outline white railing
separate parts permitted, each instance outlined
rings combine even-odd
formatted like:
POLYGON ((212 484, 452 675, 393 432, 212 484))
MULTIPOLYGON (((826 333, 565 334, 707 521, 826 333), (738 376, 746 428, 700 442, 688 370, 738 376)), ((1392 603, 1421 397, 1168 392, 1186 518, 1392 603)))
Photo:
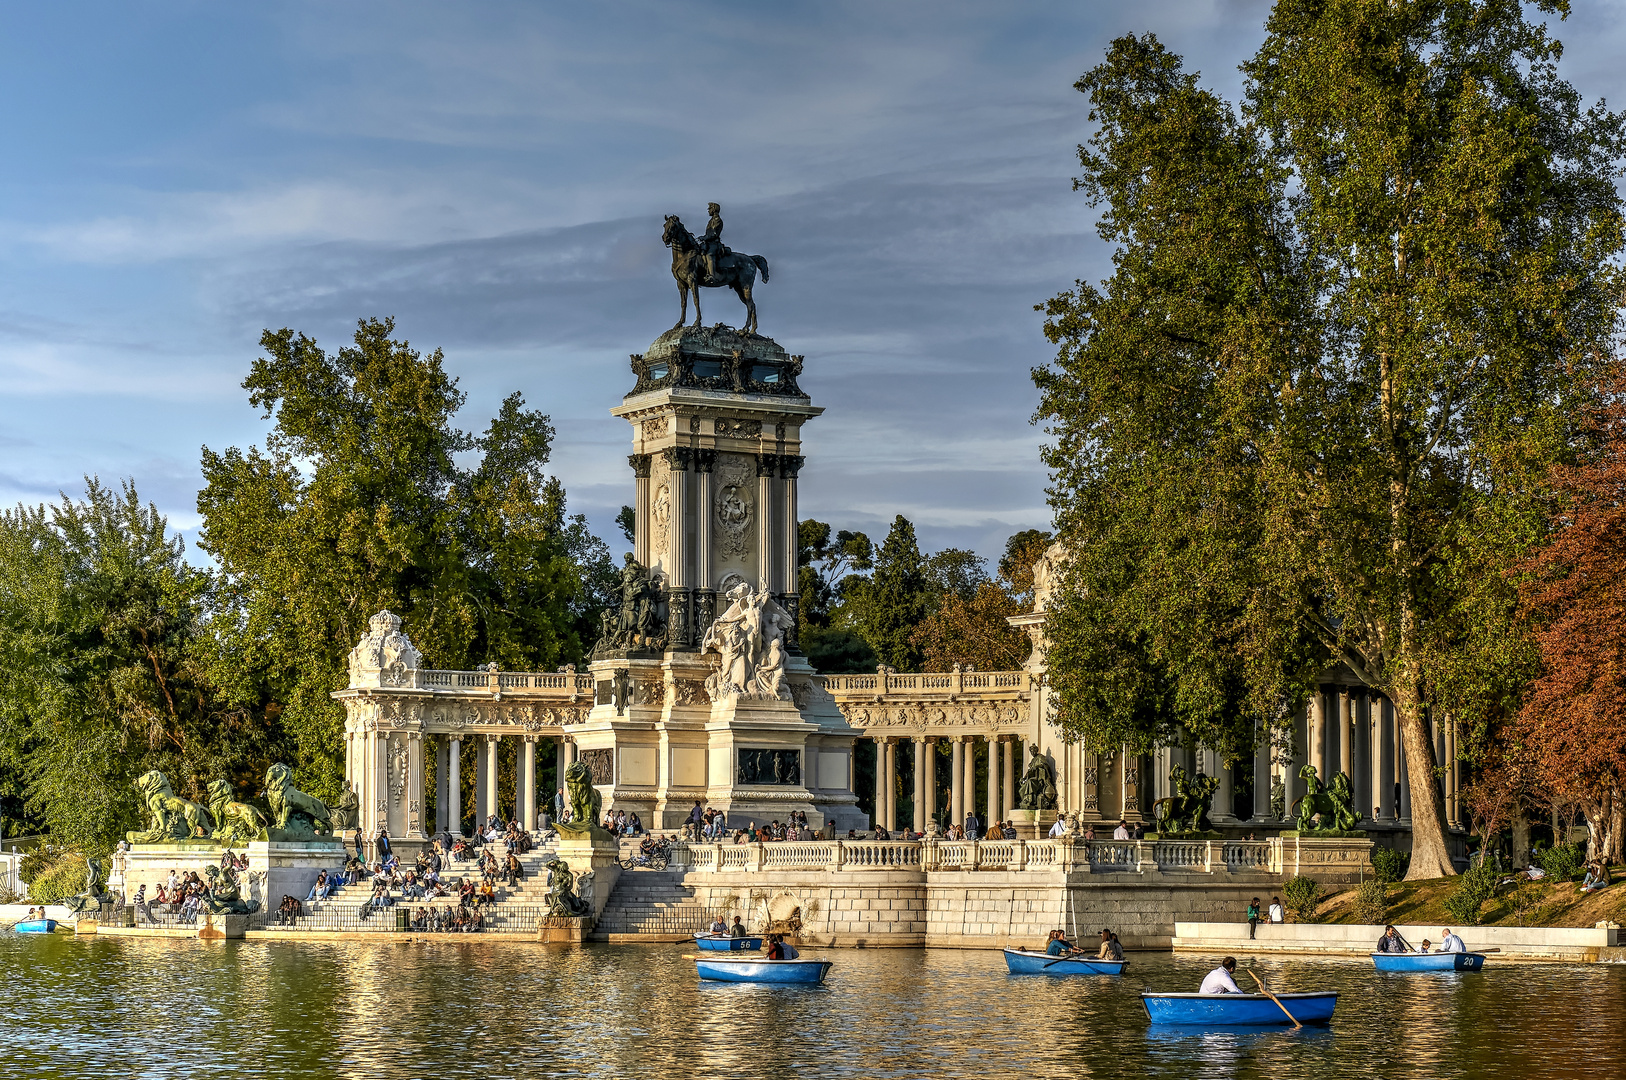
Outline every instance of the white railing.
POLYGON ((913 869, 932 871, 1050 872, 1139 873, 1151 868, 1179 874, 1250 873, 1279 873, 1282 863, 1279 840, 1249 841, 1122 841, 1063 838, 1054 840, 914 841, 829 840, 739 844, 694 844, 674 853, 672 865, 700 872, 770 872, 808 870, 851 871, 913 869))
POLYGON ((420 669, 417 673, 417 685, 424 688, 461 689, 481 689, 506 692, 530 690, 537 691, 552 691, 564 694, 591 694, 594 689, 592 676, 587 673, 471 672, 451 670, 420 669))

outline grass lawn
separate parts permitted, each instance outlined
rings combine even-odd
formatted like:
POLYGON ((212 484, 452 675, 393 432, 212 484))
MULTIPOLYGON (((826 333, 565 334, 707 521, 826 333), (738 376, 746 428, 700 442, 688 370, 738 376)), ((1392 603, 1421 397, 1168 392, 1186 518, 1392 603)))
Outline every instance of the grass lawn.
MULTIPOLYGON (((1606 920, 1626 925, 1626 875, 1616 869, 1611 877, 1616 883, 1600 891, 1584 895, 1579 892, 1579 882, 1511 884, 1499 885, 1496 896, 1484 904, 1478 925, 1513 926, 1589 927, 1606 920)), ((1455 891, 1457 878, 1395 883, 1390 886, 1387 921, 1398 924, 1459 926, 1445 910, 1443 901, 1455 891)), ((1325 898, 1319 908, 1317 922, 1352 924, 1357 922, 1352 910, 1355 893, 1354 887, 1343 887, 1325 898)))

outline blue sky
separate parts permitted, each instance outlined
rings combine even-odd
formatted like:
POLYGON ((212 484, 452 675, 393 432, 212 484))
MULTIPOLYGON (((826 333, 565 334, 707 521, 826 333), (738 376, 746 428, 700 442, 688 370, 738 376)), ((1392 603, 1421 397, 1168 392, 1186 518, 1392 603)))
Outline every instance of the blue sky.
MULTIPOLYGON (((1088 104, 1071 86, 1117 33, 1152 30, 1234 101, 1238 65, 1257 45, 1268 4, 1255 2, 871 3, 275 3, 7 4, 0 7, 0 503, 37 502, 82 489, 81 476, 130 477, 190 537, 195 534, 199 450, 262 442, 266 427, 240 388, 263 328, 295 327, 336 349, 361 316, 394 315, 399 333, 424 350, 440 347, 470 398, 461 425, 477 430, 512 389, 552 415, 559 431, 553 461, 573 504, 620 550, 610 519, 631 494, 626 425, 606 413, 632 383, 626 360, 675 321, 677 297, 659 235, 665 212, 701 226, 707 200, 722 202, 731 246, 769 258, 773 280, 757 289, 762 331, 808 359, 802 384, 828 412, 808 429, 800 498, 804 515, 879 533, 897 512, 915 519, 926 547, 965 546, 993 556, 1013 530, 1048 524, 1030 370, 1050 357, 1033 304, 1108 267, 1088 204, 1070 189, 1088 104)), ((1588 3, 1557 33, 1569 46, 1564 71, 1588 98, 1622 98, 1623 5, 1588 3)), ((708 289, 706 321, 740 322, 738 301, 708 289)))

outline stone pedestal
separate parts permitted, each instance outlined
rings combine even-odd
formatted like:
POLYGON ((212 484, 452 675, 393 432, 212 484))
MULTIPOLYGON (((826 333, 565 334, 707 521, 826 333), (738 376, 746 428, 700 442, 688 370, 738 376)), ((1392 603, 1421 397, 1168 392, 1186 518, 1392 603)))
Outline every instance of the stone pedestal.
POLYGON ((249 919, 248 915, 215 915, 204 912, 200 917, 201 924, 196 935, 199 940, 224 940, 233 939, 240 940, 244 938, 249 919))
POLYGON ((555 849, 558 858, 567 863, 571 872, 575 876, 577 892, 592 904, 592 916, 589 922, 594 924, 602 913, 621 872, 618 845, 613 842, 576 840, 565 838, 555 849), (590 871, 593 875, 590 895, 583 892, 582 876, 590 871))
POLYGON ((1032 811, 1018 808, 1010 811, 1010 821, 1017 831, 1019 839, 1027 840, 1046 839, 1050 830, 1059 815, 1056 810, 1044 810, 1032 811))
POLYGON ((581 945, 586 942, 588 933, 594 920, 589 918, 555 917, 544 917, 538 922, 537 940, 545 944, 581 945))
MULTIPOLYGON (((335 837, 302 842, 254 841, 245 848, 250 867, 240 882, 243 899, 258 899, 263 909, 276 907, 283 895, 294 895, 303 900, 308 894, 320 870, 325 869, 332 873, 343 868, 347 853, 335 837)), ((132 846, 126 857, 126 896, 133 898, 140 887, 145 885, 147 901, 152 902, 158 885, 164 883, 172 870, 179 875, 191 870, 203 877, 205 866, 218 866, 223 848, 209 841, 132 846)))

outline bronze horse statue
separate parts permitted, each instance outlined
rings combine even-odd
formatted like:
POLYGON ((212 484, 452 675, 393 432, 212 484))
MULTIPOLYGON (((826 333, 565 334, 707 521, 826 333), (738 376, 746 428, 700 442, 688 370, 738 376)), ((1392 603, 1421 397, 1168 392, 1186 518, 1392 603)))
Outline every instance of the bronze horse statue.
POLYGON ((768 263, 762 256, 744 254, 730 251, 715 260, 716 272, 714 276, 706 277, 701 245, 676 215, 666 215, 662 242, 673 250, 672 273, 679 287, 681 306, 680 318, 675 326, 685 324, 689 295, 692 291, 696 313, 695 327, 701 326, 700 287, 731 287, 747 308, 747 318, 742 332, 755 335, 757 328, 757 311, 751 294, 758 270, 764 282, 769 280, 768 263))

